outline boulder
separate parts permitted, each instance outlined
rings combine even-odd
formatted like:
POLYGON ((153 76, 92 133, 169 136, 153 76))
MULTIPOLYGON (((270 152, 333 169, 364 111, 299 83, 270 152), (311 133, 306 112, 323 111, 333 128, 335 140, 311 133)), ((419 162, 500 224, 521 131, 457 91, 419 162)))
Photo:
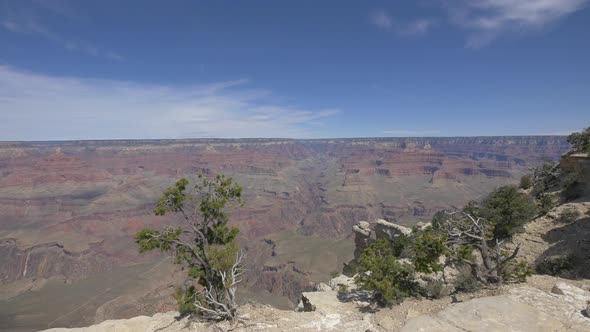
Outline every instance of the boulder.
POLYGON ((375 234, 377 239, 381 239, 384 238, 392 241, 396 238, 402 235, 408 236, 412 233, 411 229, 403 226, 380 219, 377 219, 375 226, 375 234))
POLYGON ((357 289, 357 286, 354 281, 354 275, 353 277, 349 277, 344 275, 340 275, 340 276, 334 278, 329 281, 328 283, 331 290, 337 291, 340 289, 341 285, 346 287, 348 290, 352 291, 357 289))
POLYGON ((353 226, 353 231, 355 234, 355 247, 354 256, 355 260, 358 260, 361 254, 365 248, 369 245, 371 232, 370 225, 367 221, 360 221, 358 224, 353 226))
POLYGON ((328 291, 326 292, 306 292, 302 293, 301 300, 297 307, 299 311, 303 311, 307 312, 312 311, 319 311, 323 313, 337 313, 342 306, 340 301, 338 298, 338 293, 335 291, 328 291))
POLYGON ((318 292, 322 292, 334 290, 329 285, 320 282, 314 286, 314 291, 318 292))
POLYGON ((306 293, 302 293, 300 302, 298 305, 298 311, 310 312, 316 310, 316 306, 312 304, 308 297, 304 294, 306 293))

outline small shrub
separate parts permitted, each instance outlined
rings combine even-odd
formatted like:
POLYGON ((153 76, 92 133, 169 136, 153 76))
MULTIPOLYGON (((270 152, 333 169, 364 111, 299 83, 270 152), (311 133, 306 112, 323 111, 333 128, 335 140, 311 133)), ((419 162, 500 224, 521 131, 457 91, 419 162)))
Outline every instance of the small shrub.
POLYGON ((563 210, 560 215, 557 219, 558 222, 565 223, 571 223, 577 220, 581 215, 581 214, 577 209, 570 207, 568 207, 563 210))
POLYGON ((529 189, 532 185, 532 179, 530 175, 525 175, 521 177, 520 182, 520 188, 525 190, 529 189))
POLYGON ((348 286, 343 284, 339 284, 338 287, 338 293, 341 294, 346 294, 350 293, 350 290, 348 286))
POLYGON ((479 214, 490 222, 493 226, 492 235, 494 239, 502 239, 510 237, 520 229, 536 215, 536 208, 529 196, 519 191, 516 186, 504 186, 497 189, 486 197, 483 202, 482 207, 475 215, 479 214))
POLYGON ((178 306, 178 310, 182 316, 184 316, 194 312, 197 310, 194 303, 194 298, 193 298, 196 294, 196 290, 194 286, 189 286, 186 290, 182 288, 178 287, 176 288, 174 296, 177 302, 178 306))
POLYGON ((471 268, 467 266, 459 268, 459 273, 454 283, 454 285, 457 291, 468 292, 474 292, 480 289, 482 284, 478 281, 472 273, 471 268))
POLYGON ((340 272, 336 271, 332 271, 330 274, 331 278, 335 278, 339 276, 340 274, 340 272))
POLYGON ((590 126, 581 132, 575 132, 568 136, 567 140, 572 146, 573 152, 581 152, 590 153, 590 126))
POLYGON ((528 262, 524 260, 514 261, 510 262, 503 272, 503 277, 505 280, 509 280, 521 282, 526 282, 527 278, 533 275, 534 271, 532 267, 528 262))
POLYGON ((438 263, 438 260, 441 255, 445 254, 446 250, 446 242, 447 238, 444 234, 435 232, 431 230, 427 230, 418 232, 413 239, 413 245, 411 258, 414 264, 416 271, 425 273, 429 273, 442 270, 442 265, 438 263))
POLYGON ((358 269, 358 273, 355 278, 355 282, 361 289, 373 292, 373 298, 380 306, 390 306, 402 302, 405 297, 419 295, 419 288, 414 278, 414 272, 411 265, 398 262, 395 256, 388 240, 384 239, 380 239, 370 244, 363 252, 359 260, 358 269))
POLYGON ((545 274, 555 276, 561 275, 574 267, 573 256, 569 255, 567 256, 557 256, 546 258, 536 266, 537 273, 541 274, 545 274))
POLYGON ((391 246, 393 251, 393 255, 396 257, 402 257, 411 245, 411 241, 409 237, 403 234, 398 236, 391 242, 391 246))
POLYGON ((538 195, 537 205, 538 203, 540 213, 543 215, 547 214, 550 210, 556 206, 556 201, 553 195, 548 193, 542 193, 538 195))
POLYGON ((429 280, 424 287, 424 291, 427 297, 432 298, 438 299, 443 297, 447 295, 445 292, 444 282, 441 280, 429 280))

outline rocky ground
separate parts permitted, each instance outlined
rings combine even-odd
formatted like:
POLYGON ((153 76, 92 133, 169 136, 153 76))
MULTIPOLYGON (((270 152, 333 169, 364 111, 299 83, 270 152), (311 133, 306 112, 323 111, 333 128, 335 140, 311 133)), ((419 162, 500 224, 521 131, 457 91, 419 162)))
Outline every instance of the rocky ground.
MULTIPOLYGON (((447 298, 435 300, 419 299, 408 299, 400 305, 374 312, 362 299, 344 297, 329 286, 320 291, 303 294, 316 309, 310 312, 285 311, 262 305, 251 303, 241 307, 238 321, 232 324, 228 323, 211 324, 194 322, 177 318, 178 312, 159 313, 152 317, 142 316, 124 320, 109 320, 90 327, 70 329, 51 329, 44 332, 145 331, 169 331, 173 332, 190 331, 381 331, 584 331, 590 330, 590 319, 586 312, 590 297, 590 281, 586 280, 571 281, 549 276, 533 276, 526 284, 508 285, 492 290, 488 289, 473 294, 459 294, 455 299, 447 298)), ((331 284, 335 288, 343 281, 341 279, 331 284)))

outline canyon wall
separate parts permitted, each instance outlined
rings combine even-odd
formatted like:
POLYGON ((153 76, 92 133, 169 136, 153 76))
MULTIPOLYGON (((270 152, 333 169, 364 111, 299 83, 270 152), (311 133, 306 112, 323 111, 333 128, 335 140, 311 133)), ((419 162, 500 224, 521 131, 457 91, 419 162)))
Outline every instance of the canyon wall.
POLYGON ((252 271, 246 280, 250 289, 294 300, 316 279, 327 278, 330 272, 341 269, 341 263, 351 258, 353 249, 352 226, 360 220, 373 220, 380 218, 405 225, 428 220, 437 210, 479 198, 497 186, 515 182, 532 166, 557 158, 569 148, 564 136, 531 136, 526 137, 386 138, 301 140, 288 139, 83 141, 51 142, 1 142, 0 147, 0 290, 20 281, 59 278, 68 283, 75 283, 97 273, 106 273, 118 267, 150 263, 162 258, 157 254, 139 255, 132 236, 144 226, 158 227, 175 221, 174 216, 156 217, 151 213, 155 202, 163 190, 180 177, 194 178, 199 174, 211 175, 222 173, 232 177, 244 187, 246 206, 231 212, 230 221, 241 228, 241 243, 247 248, 252 271), (314 258, 322 250, 324 262, 314 258))

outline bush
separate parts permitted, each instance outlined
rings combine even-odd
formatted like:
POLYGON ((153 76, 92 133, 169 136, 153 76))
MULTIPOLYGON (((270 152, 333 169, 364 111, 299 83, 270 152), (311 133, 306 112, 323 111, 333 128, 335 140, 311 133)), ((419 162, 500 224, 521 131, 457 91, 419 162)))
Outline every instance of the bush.
POLYGON ((572 152, 581 152, 590 153, 590 126, 581 132, 576 132, 569 135, 567 140, 572 146, 572 152))
POLYGON ((408 236, 401 234, 400 235, 393 239, 392 243, 391 241, 391 246, 393 251, 393 255, 396 257, 401 257, 407 254, 408 250, 410 250, 411 246, 412 245, 411 240, 408 236))
POLYGON ((546 258, 536 266, 537 273, 541 274, 545 274, 554 276, 558 276, 570 270, 574 267, 574 258, 571 254, 567 256, 555 256, 546 258))
POLYGON ((442 270, 442 266, 438 261, 439 257, 445 253, 447 249, 446 246, 446 238, 445 234, 435 232, 431 230, 427 230, 425 231, 417 231, 413 237, 411 259, 417 272, 429 273, 442 270))
POLYGON ((525 190, 529 189, 532 185, 532 180, 530 175, 525 175, 521 177, 520 182, 520 188, 525 190))
POLYGON ((481 284, 472 273, 471 267, 467 266, 462 266, 464 267, 459 268, 459 273, 456 278, 454 282, 455 289, 458 291, 467 292, 475 292, 481 288, 481 284))
POLYGON ((504 279, 509 280, 521 282, 526 282, 527 278, 533 275, 534 270, 528 262, 524 260, 518 261, 511 261, 506 267, 503 272, 504 279))
POLYGON ((576 209, 571 207, 567 207, 562 211, 560 215, 557 219, 558 222, 565 223, 571 223, 575 221, 579 218, 581 217, 581 213, 576 209))
POLYGON ((536 214, 536 209, 534 203, 526 194, 519 192, 517 187, 513 186, 504 186, 499 188, 486 197, 483 202, 483 206, 480 210, 481 216, 489 221, 493 226, 492 235, 494 239, 502 239, 510 237, 526 223, 530 221, 536 214))
POLYGON ((441 280, 429 280, 424 287, 424 291, 427 297, 432 298, 438 299, 443 297, 448 294, 445 293, 445 286, 443 281, 441 280))
POLYGON ((354 282, 363 290, 368 290, 373 292, 373 298, 380 306, 390 306, 402 302, 405 297, 419 295, 419 288, 417 284, 414 280, 414 271, 411 265, 403 263, 399 263, 388 240, 384 239, 380 239, 372 243, 364 250, 359 259, 358 272, 354 282))
POLYGON ((553 194, 543 192, 539 194, 537 201, 537 203, 539 207, 540 212, 542 215, 546 214, 557 205, 556 199, 555 198, 553 194))
POLYGON ((346 294, 350 293, 350 290, 348 286, 343 284, 339 284, 338 287, 338 293, 341 294, 346 294))

